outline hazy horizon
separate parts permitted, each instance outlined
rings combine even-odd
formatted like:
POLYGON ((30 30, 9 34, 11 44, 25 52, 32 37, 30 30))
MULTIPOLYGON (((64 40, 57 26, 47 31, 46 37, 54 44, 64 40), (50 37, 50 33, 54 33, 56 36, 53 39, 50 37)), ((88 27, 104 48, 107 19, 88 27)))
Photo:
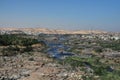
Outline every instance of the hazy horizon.
POLYGON ((78 0, 0 0, 0 27, 36 27, 53 29, 57 29, 74 30, 97 30, 114 31, 120 32, 120 4, 119 6, 120 1, 118 0, 78 0))

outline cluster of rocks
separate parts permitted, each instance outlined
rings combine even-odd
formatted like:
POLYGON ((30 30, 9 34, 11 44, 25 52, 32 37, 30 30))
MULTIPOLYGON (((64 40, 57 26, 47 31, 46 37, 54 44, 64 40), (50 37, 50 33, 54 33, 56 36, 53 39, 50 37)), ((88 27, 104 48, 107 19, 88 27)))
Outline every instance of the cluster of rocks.
POLYGON ((26 68, 25 69, 24 63, 25 65, 24 60, 23 58, 22 60, 22 55, 20 59, 20 56, 16 56, 14 57, 0 57, 0 63, 1 61, 0 68, 0 80, 17 80, 21 78, 21 77, 25 77, 29 76, 29 74, 31 70, 30 70, 26 68))
POLYGON ((33 72, 29 75, 32 75, 21 80, 83 80, 82 77, 82 75, 85 73, 81 71, 73 71, 75 70, 71 71, 65 70, 67 69, 63 66, 58 64, 52 63, 47 63, 49 64, 45 64, 43 67, 39 68, 34 72, 33 72))
POLYGON ((8 57, 2 56, 0 58, 0 80, 73 80, 75 79, 82 80, 81 75, 85 74, 84 73, 79 71, 80 72, 74 72, 66 69, 66 66, 61 65, 57 63, 52 62, 55 60, 45 57, 47 56, 40 54, 42 53, 36 52, 35 51, 33 55, 24 54, 15 56, 8 57))

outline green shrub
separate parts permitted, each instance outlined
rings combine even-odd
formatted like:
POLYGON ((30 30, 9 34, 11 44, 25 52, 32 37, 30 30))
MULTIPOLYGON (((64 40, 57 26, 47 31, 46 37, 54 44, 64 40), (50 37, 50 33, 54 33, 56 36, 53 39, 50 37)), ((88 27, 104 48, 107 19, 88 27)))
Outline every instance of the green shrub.
POLYGON ((19 53, 17 52, 21 50, 16 46, 10 46, 8 47, 3 49, 2 51, 2 55, 5 56, 12 56, 17 54, 19 53))
POLYGON ((29 46, 33 44, 39 43, 38 40, 29 38, 25 38, 14 35, 10 35, 6 34, 4 35, 0 35, 0 45, 4 46, 11 45, 18 45, 25 46, 29 46))
POLYGON ((99 78, 101 78, 101 80, 120 80, 120 75, 119 75, 115 73, 109 73, 111 72, 107 73, 99 78))
POLYGON ((22 51, 27 52, 32 51, 34 49, 30 46, 26 46, 26 48, 22 51))

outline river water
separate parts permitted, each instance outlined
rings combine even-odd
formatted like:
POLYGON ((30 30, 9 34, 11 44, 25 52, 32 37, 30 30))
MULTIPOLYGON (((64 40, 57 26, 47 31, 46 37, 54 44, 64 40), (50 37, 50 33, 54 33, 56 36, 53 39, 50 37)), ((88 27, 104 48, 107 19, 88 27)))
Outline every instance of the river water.
POLYGON ((68 47, 61 43, 50 43, 48 44, 49 50, 48 48, 47 54, 48 54, 52 57, 58 59, 64 59, 69 56, 73 56, 75 54, 71 52, 67 52, 68 47))
POLYGON ((70 48, 68 46, 63 44, 64 40, 65 41, 62 37, 58 39, 56 43, 55 41, 44 40, 44 43, 46 43, 48 48, 47 53, 50 57, 52 57, 56 59, 65 59, 67 57, 75 55, 75 54, 71 52, 67 52, 67 50, 70 48))

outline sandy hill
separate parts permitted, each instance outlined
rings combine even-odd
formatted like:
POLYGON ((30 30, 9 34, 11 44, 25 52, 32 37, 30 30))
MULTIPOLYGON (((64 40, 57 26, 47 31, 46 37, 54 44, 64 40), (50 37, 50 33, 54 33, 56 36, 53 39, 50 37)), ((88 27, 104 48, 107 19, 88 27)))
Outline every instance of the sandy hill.
POLYGON ((106 33, 108 32, 97 30, 91 30, 93 31, 89 30, 82 30, 74 31, 60 30, 49 29, 43 28, 0 28, 0 31, 20 31, 32 33, 34 34, 35 33, 39 33, 52 34, 87 34, 94 33, 97 34, 106 33))

